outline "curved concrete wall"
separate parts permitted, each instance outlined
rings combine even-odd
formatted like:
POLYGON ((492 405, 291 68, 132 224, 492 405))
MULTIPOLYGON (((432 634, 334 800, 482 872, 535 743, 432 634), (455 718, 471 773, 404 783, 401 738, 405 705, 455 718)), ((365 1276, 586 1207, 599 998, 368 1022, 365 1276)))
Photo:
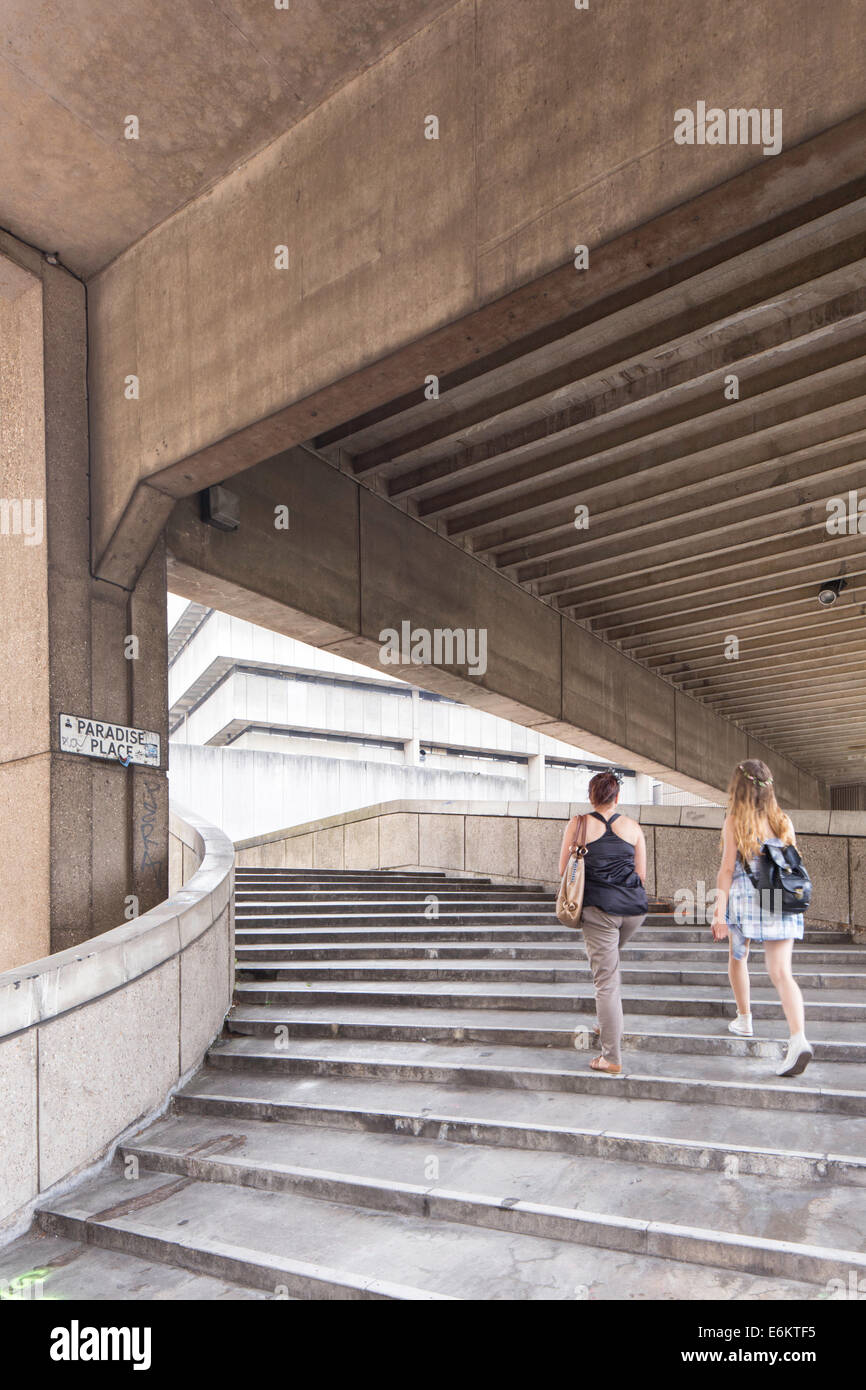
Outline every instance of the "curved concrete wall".
POLYGON ((11 1238, 26 1224, 38 1199, 106 1158, 122 1134, 162 1108, 171 1092, 197 1067, 229 1009, 233 984, 233 846, 226 836, 192 813, 171 817, 172 895, 156 909, 84 943, 0 975, 0 1232, 11 1238))
MULTIPOLYGON (((554 887, 561 837, 568 816, 591 809, 587 803, 523 802, 395 801, 236 842, 237 867, 422 868, 554 887)), ((866 813, 795 810, 792 814, 799 844, 815 886, 809 925, 839 926, 866 933, 866 813)), ((665 900, 682 901, 680 894, 691 893, 697 905, 714 888, 719 859, 719 833, 725 813, 722 807, 624 806, 620 809, 642 822, 648 844, 648 890, 665 900)))

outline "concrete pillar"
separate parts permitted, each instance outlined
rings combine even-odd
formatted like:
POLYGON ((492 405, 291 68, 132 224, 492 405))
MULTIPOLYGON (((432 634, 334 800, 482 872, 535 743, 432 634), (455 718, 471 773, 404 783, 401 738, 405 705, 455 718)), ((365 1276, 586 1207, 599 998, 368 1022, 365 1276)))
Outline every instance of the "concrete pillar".
POLYGON ((650 775, 640 772, 635 772, 635 788, 634 792, 635 804, 651 804, 653 800, 653 790, 654 779, 650 775))
POLYGON ((0 504, 0 595, 0 609, 13 619, 0 624, 0 815, 0 968, 7 970, 121 924, 129 912, 147 910, 167 895, 167 713, 164 543, 158 543, 133 592, 91 577, 88 466, 85 291, 75 277, 0 233, 0 504), (146 769, 60 752, 59 714, 78 714, 154 730, 161 738, 161 767, 146 769), (138 637, 138 659, 128 659, 129 636, 138 637))
POLYGON ((527 776, 527 796, 529 801, 543 801, 545 797, 545 757, 544 753, 530 754, 528 759, 527 776))
POLYGON ((408 764, 417 765, 421 762, 420 753, 420 692, 417 688, 411 691, 411 705, 412 733, 411 738, 404 742, 404 762, 408 764))

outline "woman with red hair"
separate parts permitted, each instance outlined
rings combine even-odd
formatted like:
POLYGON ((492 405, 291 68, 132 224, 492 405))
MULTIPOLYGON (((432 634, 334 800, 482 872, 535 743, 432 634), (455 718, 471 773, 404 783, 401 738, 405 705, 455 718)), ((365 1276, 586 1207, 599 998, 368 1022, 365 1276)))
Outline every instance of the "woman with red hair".
MULTIPOLYGON (((589 783, 589 795, 593 808, 586 822, 585 889, 580 923, 586 944, 596 994, 601 1054, 590 1061, 591 1069, 608 1076, 622 1075, 621 1052, 623 1017, 621 994, 620 949, 643 923, 649 906, 645 889, 647 855, 644 835, 638 821, 614 811, 620 795, 620 778, 612 770, 596 774, 589 783)), ((577 832, 577 816, 570 820, 562 840, 559 873, 563 875, 577 832)))

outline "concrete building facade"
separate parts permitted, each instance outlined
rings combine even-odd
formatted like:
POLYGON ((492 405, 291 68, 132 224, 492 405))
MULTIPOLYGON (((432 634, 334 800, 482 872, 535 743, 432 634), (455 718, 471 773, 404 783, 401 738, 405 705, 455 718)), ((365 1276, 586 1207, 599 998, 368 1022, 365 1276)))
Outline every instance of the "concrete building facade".
MULTIPOLYGON (((169 633, 169 773, 172 796, 182 805, 206 810, 235 840, 390 799, 585 800, 591 775, 609 765, 545 735, 382 673, 236 618, 174 599, 179 613, 169 633)), ((620 767, 623 799, 630 804, 697 800, 648 776, 620 767)))

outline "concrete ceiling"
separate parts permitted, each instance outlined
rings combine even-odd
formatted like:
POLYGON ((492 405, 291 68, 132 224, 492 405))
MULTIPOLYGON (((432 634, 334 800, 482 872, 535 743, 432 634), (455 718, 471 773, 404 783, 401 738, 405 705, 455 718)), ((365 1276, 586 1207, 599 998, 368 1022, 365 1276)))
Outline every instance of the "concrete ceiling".
POLYGON ((312 445, 363 481, 821 779, 833 782, 866 780, 866 535, 828 531, 828 501, 858 489, 866 509, 866 192, 863 181, 762 230, 664 276, 648 276, 640 294, 616 295, 503 355, 501 350, 441 379, 439 400, 423 401, 417 391, 319 436, 312 445), (830 609, 817 603, 819 585, 842 575, 848 586, 830 609), (739 399, 729 399, 724 387, 730 373, 739 377, 739 399), (588 529, 575 529, 576 505, 589 507, 588 529))
POLYGON ((452 0, 352 0, 352 4, 330 4, 320 0, 288 0, 288 9, 277 9, 271 0, 93 0, 4 0, 0 74, 0 226, 45 251, 59 251, 62 263, 83 277, 93 274, 140 237, 302 118, 326 98, 451 6, 452 0), (130 114, 139 117, 140 139, 125 139, 124 122, 130 114))

